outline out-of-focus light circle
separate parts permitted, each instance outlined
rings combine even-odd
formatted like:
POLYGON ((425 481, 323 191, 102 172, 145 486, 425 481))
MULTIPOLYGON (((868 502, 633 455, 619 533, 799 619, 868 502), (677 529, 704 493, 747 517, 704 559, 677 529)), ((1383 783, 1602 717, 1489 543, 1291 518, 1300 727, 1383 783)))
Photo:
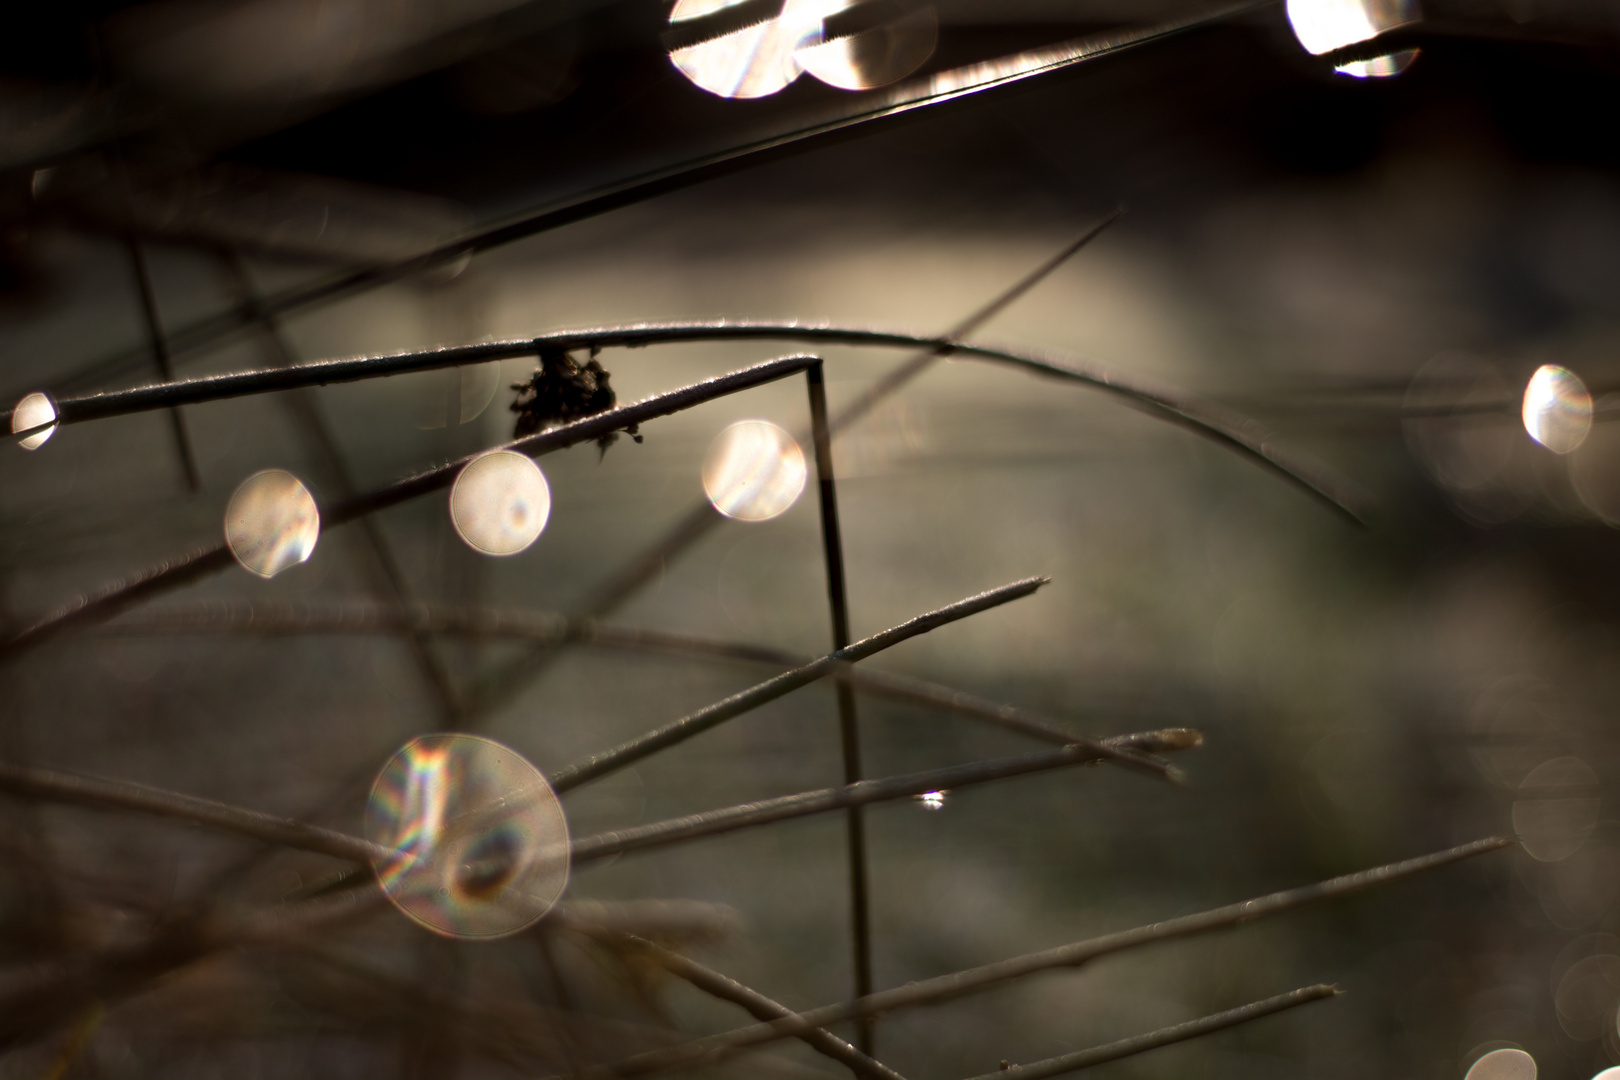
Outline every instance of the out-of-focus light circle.
POLYGON ((1558 862, 1574 854, 1584 843, 1596 825, 1601 804, 1597 777, 1586 763, 1575 757, 1560 757, 1544 762, 1529 773, 1519 786, 1519 796, 1512 808, 1513 826, 1525 851, 1540 862, 1558 862))
MULTIPOLYGON (((673 65, 698 87, 722 97, 740 99, 757 98, 777 93, 795 80, 802 71, 794 54, 819 28, 819 18, 802 10, 803 5, 788 0, 780 14, 768 20, 670 51, 669 56, 673 65)), ((700 18, 712 16, 736 5, 744 0, 678 0, 670 14, 670 29, 677 31, 700 18)))
POLYGON ((1533 439, 1559 455, 1571 453, 1584 442, 1592 426, 1593 401, 1583 382, 1574 373, 1555 365, 1544 365, 1538 368, 1527 384, 1523 399, 1522 415, 1525 429, 1533 439))
POLYGON ((1615 1023, 1616 1009, 1620 1002, 1620 956, 1601 954, 1587 957, 1573 964, 1558 982, 1554 995, 1555 1009, 1560 1026, 1573 1040, 1586 1041, 1600 1039, 1615 1023))
POLYGON ((412 920, 437 933, 456 938, 495 938, 515 933, 537 922, 552 908, 566 887, 570 864, 568 826, 561 805, 541 772, 514 750, 488 739, 463 734, 434 734, 413 738, 385 765, 372 787, 365 813, 365 836, 396 853, 373 862, 377 878, 388 899, 412 920))
POLYGON ((1620 1066, 1607 1068, 1592 1076, 1592 1080, 1620 1080, 1620 1066))
POLYGON ((301 481, 285 470, 269 469, 254 474, 241 483, 233 494, 226 508, 224 526, 226 540, 231 553, 244 568, 264 578, 270 578, 289 567, 306 561, 312 553, 319 538, 320 520, 315 500, 301 481))
MULTIPOLYGON (((796 50, 795 59, 801 68, 823 83, 841 89, 855 91, 876 88, 896 81, 912 73, 932 55, 938 39, 938 17, 932 6, 924 6, 876 26, 829 40, 823 40, 824 26, 796 50)), ((856 5, 860 0, 814 0, 810 5, 818 22, 856 5)))
POLYGON ((513 451, 494 451, 475 458, 462 469, 452 487, 449 500, 451 520, 459 536, 473 549, 492 556, 510 556, 526 550, 539 536, 548 522, 551 500, 548 484, 539 466, 527 456, 513 451))
POLYGON ((1410 49, 1365 60, 1347 62, 1335 67, 1335 72, 1351 77, 1360 79, 1393 77, 1406 71, 1420 54, 1419 49, 1410 49))
POLYGON ((1475 1061, 1466 1074, 1464 1080, 1535 1080, 1537 1073, 1534 1058, 1523 1050, 1506 1048, 1489 1052, 1475 1061))
POLYGON ((765 521, 779 516, 796 502, 806 484, 807 468, 803 452, 794 438, 779 426, 759 419, 733 422, 713 439, 703 466, 702 479, 706 495, 719 512, 738 521, 765 521))
MULTIPOLYGON (((45 393, 35 392, 27 395, 14 407, 11 420, 11 431, 15 433, 56 421, 57 412, 50 398, 45 393)), ((33 450, 44 444, 55 431, 53 426, 20 440, 18 444, 25 450, 33 450)))
POLYGON ((1286 0, 1286 13, 1294 34, 1308 52, 1318 55, 1371 39, 1391 29, 1418 21, 1421 14, 1416 0, 1286 0))

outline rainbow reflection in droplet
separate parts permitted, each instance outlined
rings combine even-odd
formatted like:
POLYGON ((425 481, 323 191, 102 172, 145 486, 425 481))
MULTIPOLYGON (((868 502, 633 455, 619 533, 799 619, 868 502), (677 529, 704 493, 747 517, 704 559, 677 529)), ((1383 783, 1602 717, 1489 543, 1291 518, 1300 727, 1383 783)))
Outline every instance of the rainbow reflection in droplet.
POLYGON ((1553 365, 1542 365, 1531 377, 1524 393, 1522 413, 1524 426, 1529 435, 1539 443, 1558 454, 1570 454, 1584 442, 1591 428, 1593 413, 1593 401, 1583 382, 1576 375, 1564 368, 1553 365))
POLYGON ((719 513, 736 520, 765 521, 780 515, 794 504, 804 489, 808 471, 802 449, 790 434, 775 424, 760 420, 747 420, 731 424, 716 436, 709 449, 702 471, 703 490, 719 513))
POLYGON ((1389 30, 1416 22, 1422 17, 1417 0, 1286 0, 1286 14, 1295 36, 1309 53, 1319 55, 1372 39, 1389 30))
POLYGON ((567 885, 570 862, 568 828, 561 804, 541 773, 519 753, 492 740, 466 734, 435 734, 416 737, 395 754, 375 780, 365 811, 365 836, 396 854, 373 862, 379 884, 391 902, 413 920, 436 933, 459 938, 495 938, 518 932, 542 918, 558 900, 567 885))
POLYGON ((944 790, 935 790, 913 796, 914 800, 924 809, 932 811, 942 810, 945 806, 948 792, 944 790))
POLYGON ((1512 1048, 1503 1048, 1486 1053, 1473 1063, 1466 1074, 1464 1080, 1536 1080, 1537 1070, 1534 1059, 1525 1051, 1512 1048))
POLYGON ((227 505, 224 523, 225 537, 231 553, 244 568, 261 577, 270 578, 291 566, 304 562, 312 555, 321 531, 319 511, 309 490, 292 474, 280 469, 268 469, 252 475, 238 486, 227 505))
MULTIPOLYGON (((24 396, 13 409, 11 421, 11 430, 14 434, 57 420, 57 412, 50 398, 44 393, 35 392, 24 396)), ((18 444, 25 450, 33 450, 44 444, 56 430, 54 425, 20 440, 18 444)))
POLYGON ((1351 61, 1336 66, 1334 70, 1339 74, 1361 79, 1394 77, 1407 70, 1421 53, 1417 48, 1383 55, 1366 60, 1351 61))
POLYGON ((538 538, 548 521, 551 504, 550 490, 540 467, 526 455, 511 451, 494 451, 475 458, 462 469, 452 487, 449 502, 451 521, 461 539, 476 551, 493 556, 510 556, 524 551, 538 538))

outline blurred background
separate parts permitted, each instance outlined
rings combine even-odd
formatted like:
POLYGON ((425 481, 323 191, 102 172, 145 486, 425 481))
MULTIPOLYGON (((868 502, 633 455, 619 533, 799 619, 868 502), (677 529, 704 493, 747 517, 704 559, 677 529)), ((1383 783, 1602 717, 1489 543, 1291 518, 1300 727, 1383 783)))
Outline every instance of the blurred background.
MULTIPOLYGON (((793 15, 660 0, 148 0, 14 10, 0 56, 0 395, 67 394, 202 374, 640 321, 767 318, 944 333, 1122 203, 1126 217, 975 336, 1181 387, 1254 417, 1275 443, 1320 460, 1364 491, 1364 529, 1225 449, 1084 388, 964 359, 936 365, 835 445, 855 636, 1029 574, 1053 578, 1039 594, 905 643, 870 663, 1046 713, 1087 736, 1187 725, 1206 733, 1179 789, 1113 768, 1069 770, 869 811, 875 982, 882 988, 1501 833, 1522 833, 1518 848, 1332 904, 885 1018, 876 1053, 908 1077, 959 1078, 1092 1045, 1319 981, 1350 991, 1336 1000, 1092 1071, 1101 1077, 1459 1077, 1491 1049, 1528 1050, 1544 1078, 1585 1078, 1620 1061, 1620 817, 1616 817, 1620 519, 1620 274, 1620 11, 1599 0, 1460 0, 1319 7, 1318 27, 1357 9, 1386 36, 1306 51, 1309 4, 1262 4, 1066 70, 736 159, 472 253, 458 239, 737 147, 786 138, 890 84, 1077 38, 1216 14, 1189 0, 944 0, 876 12, 823 4, 810 21, 861 16, 870 50, 775 61, 761 30, 793 15), (1551 363, 1579 375, 1596 403, 1591 434, 1563 455, 1531 439, 1518 412, 1531 373, 1551 363), (370 278, 257 324, 241 310, 435 249, 456 256, 370 278), (716 29, 754 40, 741 67, 708 56, 716 29)), ((465 726, 455 703, 533 645, 478 638, 193 630, 157 615, 293 603, 573 612, 701 499, 700 467, 714 434, 737 418, 805 426, 804 388, 793 379, 645 425, 645 440, 546 456, 551 524, 523 555, 490 560, 462 544, 435 495, 322 538, 311 560, 270 581, 230 571, 4 664, 5 760, 129 779, 358 832, 370 778, 411 735, 465 726)), ((95 983, 45 1022, 9 1034, 0 1074, 19 1077, 546 1076, 743 1020, 665 975, 563 934, 445 943, 385 907, 294 944, 250 945, 95 983), (523 1029, 528 1043, 463 1021, 469 1014, 523 1029)), ((0 613, 11 628, 219 536, 226 500, 254 470, 285 467, 328 500, 512 438, 512 396, 531 359, 65 426, 38 450, 0 452, 0 613)), ((293 904, 337 866, 154 820, 8 798, 0 806, 0 992, 14 1002, 144 940, 204 901, 293 904)), ((844 822, 831 814, 579 869, 570 901, 704 901, 664 938, 795 1009, 845 999, 851 987, 844 822)), ((774 521, 718 526, 612 614, 614 622, 818 654, 830 644, 816 505, 807 497, 774 521)), ((575 836, 840 782, 834 693, 816 684, 564 800, 575 836)), ((579 646, 558 653, 476 723, 547 772, 756 682, 770 668, 579 646)), ((944 712, 862 700, 862 746, 873 777, 1022 752, 1033 744, 944 712)), ((804 347, 755 342, 604 351, 621 402, 804 347)), ((825 348, 834 409, 905 359, 900 351, 825 348)), ((712 1072, 792 1077, 835 1067, 787 1043, 712 1072)))

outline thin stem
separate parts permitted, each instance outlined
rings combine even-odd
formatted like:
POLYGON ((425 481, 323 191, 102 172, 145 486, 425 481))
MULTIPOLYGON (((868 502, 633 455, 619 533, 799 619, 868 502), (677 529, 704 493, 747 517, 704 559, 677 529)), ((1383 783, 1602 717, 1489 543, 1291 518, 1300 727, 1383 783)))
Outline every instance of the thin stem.
POLYGON ((1107 392, 1156 418, 1187 429, 1247 457, 1358 524, 1366 497, 1354 483, 1315 460, 1281 446, 1268 428, 1226 406, 1129 374, 1087 364, 1073 357, 970 344, 952 337, 845 327, 756 322, 695 322, 666 324, 643 324, 559 332, 521 341, 499 342, 377 357, 304 364, 289 370, 251 371, 58 400, 59 419, 14 434, 19 439, 60 423, 68 423, 186 403, 479 363, 507 356, 534 355, 541 347, 564 349, 628 347, 724 340, 768 340, 862 347, 919 348, 925 350, 895 369, 831 422, 835 433, 932 363, 933 358, 944 355, 999 363, 1107 392))
MULTIPOLYGON (((1270 2, 1264 0, 1237 4, 1142 28, 1106 32, 921 77, 878 91, 838 100, 800 117, 796 128, 616 181, 462 236, 421 254, 286 291, 265 301, 264 311, 276 317, 341 299, 486 251, 818 145, 820 141, 860 125, 940 105, 1079 65, 1191 30, 1240 17, 1270 2)), ((239 333, 245 328, 238 314, 234 312, 199 320, 171 335, 171 346, 182 352, 201 349, 239 333)), ((93 385, 125 375, 135 360, 125 352, 89 366, 63 382, 63 387, 93 385)))
MULTIPOLYGON (((823 365, 819 362, 806 370, 824 561, 834 650, 843 650, 850 641, 846 575, 838 509, 823 365)), ((846 812, 846 842, 849 871, 851 938, 855 996, 864 997, 873 990, 869 884, 864 824, 860 805, 851 805, 846 812)), ((864 779, 861 761, 860 735, 853 687, 844 680, 835 685, 844 783, 853 785, 864 779)), ((875 1032, 871 1018, 862 1018, 857 1026, 857 1043, 866 1055, 874 1054, 875 1032)))
POLYGON ((604 1072, 617 1076, 641 1075, 719 1061, 743 1049, 794 1036, 806 1029, 840 1023, 866 1013, 871 1015, 944 1001, 1047 970, 1076 967, 1110 954, 1227 928, 1317 902, 1344 896, 1517 843, 1513 837, 1487 838, 1427 855, 1228 905, 920 981, 876 993, 864 999, 821 1007, 787 1018, 724 1032, 677 1047, 640 1054, 609 1066, 604 1072))
MULTIPOLYGON (((569 929, 617 947, 630 949, 711 996, 740 1006, 757 1020, 773 1020, 792 1015, 791 1009, 730 977, 644 938, 575 921, 563 923, 569 929)), ((799 1036, 801 1040, 823 1055, 848 1067, 858 1075, 874 1080, 905 1080, 900 1074, 825 1029, 816 1029, 799 1036)))
MULTIPOLYGON (((162 325, 161 316, 147 261, 140 243, 133 234, 126 234, 125 241, 137 286, 152 355, 161 377, 171 384, 175 378, 168 344, 162 325)), ((184 481, 189 492, 201 491, 202 482, 185 422, 178 406, 169 406, 167 411, 184 481)), ((128 180, 126 176, 123 181, 127 191, 128 180)))
MULTIPOLYGON (((500 447, 536 457, 605 435, 631 425, 684 410, 708 401, 796 374, 812 362, 809 358, 787 356, 559 426, 500 447)), ((151 568, 92 597, 83 598, 15 634, 0 647, 0 659, 15 657, 64 631, 102 622, 131 606, 227 568, 233 561, 228 548, 221 544, 197 550, 151 568)), ((322 529, 326 530, 449 486, 464 466, 479 454, 470 455, 321 510, 322 529)))
POLYGON ((1110 1043, 1024 1065, 1016 1065, 976 1077, 971 1080, 1038 1080, 1117 1060, 1240 1025, 1309 1003, 1337 996, 1341 992, 1332 985, 1317 984, 1218 1013, 1110 1043))
POLYGON ((1105 753, 1118 752, 1130 743, 1105 740, 1090 746, 1075 745, 1008 758, 994 759, 766 799, 573 840, 570 848, 572 861, 576 865, 620 854, 668 846, 806 816, 902 799, 942 790, 955 790, 999 780, 1099 761, 1105 753))
MULTIPOLYGON (((108 634, 234 634, 285 635, 397 633, 409 628, 426 634, 536 641, 553 647, 565 641, 580 645, 792 668, 810 663, 814 658, 767 646, 719 640, 684 633, 625 627, 588 620, 572 621, 557 612, 445 607, 436 605, 310 604, 299 602, 226 601, 167 606, 124 618, 104 628, 108 634)), ((912 676, 877 670, 864 666, 842 666, 829 677, 852 685, 859 693, 903 703, 938 708, 1059 746, 1071 744, 1076 736, 1052 719, 1022 707, 1001 703, 946 685, 912 676)), ((1138 747, 1149 751, 1185 748, 1202 740, 1195 730, 1182 728, 1159 733, 1155 745, 1138 747)))
MULTIPOLYGON (((787 672, 610 749, 568 765, 548 778, 558 794, 606 775, 703 732, 832 673, 840 665, 852 663, 935 628, 1033 593, 1047 581, 1036 577, 982 593, 928 613, 787 672)), ((1121 763, 1162 776, 1169 774, 1166 765, 1130 752, 1113 750, 1085 739, 1086 747, 1121 763)))

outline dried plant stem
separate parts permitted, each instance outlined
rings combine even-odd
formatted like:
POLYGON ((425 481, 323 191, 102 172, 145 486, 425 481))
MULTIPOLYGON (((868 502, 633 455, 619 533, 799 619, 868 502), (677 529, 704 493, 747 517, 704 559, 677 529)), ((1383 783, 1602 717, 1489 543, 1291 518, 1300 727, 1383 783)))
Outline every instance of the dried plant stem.
MULTIPOLYGON (((836 667, 859 660, 898 643, 964 617, 1031 594, 1048 580, 1035 577, 1000 587, 915 618, 773 678, 624 743, 566 766, 548 777, 558 793, 606 775, 703 732, 832 673, 836 667)), ((1167 778, 1169 769, 1161 763, 1131 752, 1112 749, 1084 739, 1085 748, 1126 765, 1167 778)))
POLYGON ((1126 744, 1105 740, 1093 745, 1077 745, 1008 758, 994 759, 783 796, 576 839, 570 848, 575 865, 615 855, 656 848, 811 815, 906 798, 940 790, 956 790, 985 783, 1097 761, 1126 744))
MULTIPOLYGON (((633 424, 637 424, 799 373, 814 361, 809 357, 788 357, 747 368, 559 426, 500 447, 535 457, 597 438, 633 424)), ((24 629, 0 645, 0 660, 12 658, 67 630, 100 623, 131 606, 230 567, 233 558, 223 543, 197 550, 137 574, 91 598, 83 598, 24 629)), ((436 467, 371 492, 321 510, 323 531, 449 486, 474 454, 436 467)))
POLYGON ((971 1080, 1040 1080, 1127 1057, 1243 1024, 1309 1003, 1337 996, 1340 992, 1334 986, 1320 984, 1296 990, 1215 1014, 1110 1043, 1024 1065, 1017 1065, 973 1078, 971 1080))
POLYGON ((1075 967, 1114 953, 1227 928, 1308 904, 1344 896, 1517 843, 1511 836, 1484 839, 1427 855, 1193 914, 1146 925, 882 991, 856 1001, 825 1006, 782 1019, 725 1032, 673 1048, 637 1055, 606 1067, 602 1075, 631 1076, 713 1063, 744 1049, 869 1014, 873 1015, 947 1000, 1046 970, 1075 967))
MULTIPOLYGON (((576 921, 564 922, 567 928, 618 948, 629 949, 651 960, 671 973, 713 997, 739 1005, 757 1020, 773 1020, 792 1015, 792 1010, 744 984, 685 956, 636 935, 607 929, 576 921)), ((822 1055, 849 1067, 858 1075, 874 1080, 903 1080, 900 1074, 825 1029, 816 1029, 799 1037, 822 1055)))
MULTIPOLYGON (((142 636, 152 634, 338 635, 399 633, 408 628, 424 634, 528 640, 554 646, 566 640, 583 646, 637 651, 791 668, 811 663, 813 658, 780 649, 668 631, 624 627, 592 620, 571 621, 559 613, 427 605, 234 601, 212 601, 150 609, 108 624, 104 633, 142 636)), ((877 670, 864 666, 841 666, 827 677, 846 682, 865 695, 952 712, 1055 745, 1068 745, 1077 737, 1052 719, 1022 707, 1003 703, 922 678, 877 670)), ((1197 741, 1198 734, 1183 728, 1183 739, 1197 741)))

